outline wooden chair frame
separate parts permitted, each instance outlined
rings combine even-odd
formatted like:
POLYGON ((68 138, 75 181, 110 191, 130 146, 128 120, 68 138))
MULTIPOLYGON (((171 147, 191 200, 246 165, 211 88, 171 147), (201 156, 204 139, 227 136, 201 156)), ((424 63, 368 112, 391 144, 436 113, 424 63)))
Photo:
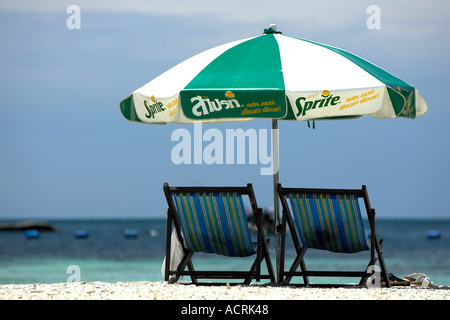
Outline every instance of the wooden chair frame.
MULTIPOLYGON (((168 205, 168 210, 166 248, 165 280, 171 283, 176 283, 181 276, 190 276, 192 283, 197 285, 202 284, 198 279, 243 279, 246 285, 250 284, 253 279, 259 281, 262 279, 268 279, 272 282, 276 281, 269 253, 269 239, 266 239, 261 223, 262 215, 262 210, 257 205, 252 185, 250 183, 245 187, 170 187, 168 183, 164 183, 164 191, 168 205), (182 192, 237 192, 243 195, 247 195, 249 198, 253 214, 256 220, 257 234, 256 257, 249 271, 196 271, 193 265, 192 258, 195 252, 187 248, 183 242, 182 231, 176 207, 170 193, 180 193, 182 192), (174 230, 182 246, 184 255, 176 270, 170 270, 170 263, 171 233, 174 230), (261 266, 262 260, 265 260, 268 272, 268 274, 261 274, 261 266)), ((206 284, 226 284, 226 282, 220 283, 215 283, 209 282, 206 284)))
MULTIPOLYGON (((363 185, 361 189, 318 189, 296 188, 283 188, 279 183, 277 189, 283 210, 283 214, 281 228, 281 248, 280 277, 279 282, 282 284, 289 284, 294 276, 299 276, 303 277, 304 286, 312 286, 308 278, 312 276, 321 277, 361 277, 359 285, 366 285, 367 280, 371 277, 373 273, 368 271, 369 266, 374 266, 378 258, 381 270, 381 276, 387 287, 391 286, 390 285, 389 279, 382 252, 382 240, 379 241, 375 225, 375 210, 371 208, 367 188, 363 185), (371 231, 370 242, 370 261, 365 271, 311 271, 306 269, 304 258, 306 252, 308 248, 301 246, 297 232, 289 206, 285 196, 289 193, 335 194, 353 194, 358 196, 358 198, 363 198, 371 231), (297 256, 288 271, 284 271, 285 265, 286 226, 288 227, 293 241, 297 256), (300 265, 301 271, 296 271, 300 265)), ((333 285, 327 284, 324 286, 343 286, 341 285, 333 285)))

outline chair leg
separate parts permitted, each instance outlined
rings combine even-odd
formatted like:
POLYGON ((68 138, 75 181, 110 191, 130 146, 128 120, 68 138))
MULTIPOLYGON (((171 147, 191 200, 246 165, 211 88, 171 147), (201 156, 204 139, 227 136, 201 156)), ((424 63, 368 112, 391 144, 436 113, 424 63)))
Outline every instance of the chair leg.
MULTIPOLYGON (((258 265, 258 259, 255 259, 255 260, 250 270, 249 275, 249 276, 244 279, 244 285, 250 285, 254 277, 254 275, 257 271, 256 272, 258 265)), ((260 262, 259 263, 260 265, 260 262)))
POLYGON ((386 286, 389 287, 390 287, 389 275, 388 274, 387 269, 385 264, 383 255, 382 251, 383 239, 381 239, 380 242, 376 241, 376 248, 378 256, 379 263, 381 268, 382 274, 384 277, 386 282, 386 286))
POLYGON ((166 251, 165 264, 165 268, 164 277, 165 281, 169 281, 170 261, 170 255, 171 241, 172 223, 172 219, 168 209, 167 216, 167 222, 166 241, 166 251))
POLYGON ((245 285, 249 285, 253 279, 255 274, 258 272, 258 265, 260 266, 262 262, 262 260, 265 260, 268 272, 271 282, 275 282, 275 275, 273 269, 272 263, 270 257, 269 251, 269 247, 270 239, 266 239, 266 240, 263 245, 261 256, 261 258, 256 258, 250 270, 250 275, 246 278, 245 279, 244 283, 245 285))
POLYGON ((266 241, 264 258, 266 261, 266 266, 270 277, 270 281, 273 282, 277 281, 276 280, 275 274, 274 272, 272 263, 269 252, 270 240, 271 239, 267 239, 266 241))
MULTIPOLYGON (((191 271, 191 272, 195 271, 192 261, 190 261, 187 266, 189 271, 191 271)), ((197 285, 198 283, 197 278, 193 275, 191 275, 191 279, 192 283, 197 285)))
MULTIPOLYGON (((182 271, 186 268, 186 265, 190 271, 193 271, 193 265, 191 259, 194 253, 193 251, 189 251, 183 258, 177 268, 177 272, 183 272, 182 271)), ((176 283, 179 280, 180 276, 178 273, 176 273, 175 276, 170 278, 169 281, 170 284, 176 283)), ((191 279, 193 283, 197 283, 196 277, 192 276, 191 275, 191 279)))
MULTIPOLYGON (((381 271, 381 273, 384 278, 386 282, 386 287, 390 287, 389 275, 388 274, 387 269, 385 265, 383 256, 382 252, 383 244, 383 240, 382 238, 379 242, 377 236, 374 237, 376 237, 375 242, 375 246, 374 250, 376 250, 377 254, 377 256, 371 260, 367 266, 366 271, 371 265, 375 265, 378 259, 380 265, 381 271)), ((368 278, 367 276, 362 278, 359 284, 362 286, 366 284, 368 278)))
MULTIPOLYGON (((289 271, 290 272, 295 272, 300 265, 302 272, 307 272, 304 260, 304 256, 307 250, 307 248, 302 248, 300 253, 298 253, 296 258, 293 263, 289 271)), ((288 276, 285 276, 287 277, 283 280, 283 284, 289 284, 292 278, 292 275, 288 276)), ((303 276, 303 280, 305 285, 309 286, 309 280, 308 276, 304 275, 303 276)))
MULTIPOLYGON (((371 258, 365 270, 367 270, 370 266, 375 265, 378 259, 376 255, 375 256, 375 252, 374 243, 376 248, 376 243, 375 239, 372 239, 371 242, 372 243, 371 250, 371 258)), ((369 277, 365 276, 366 277, 362 277, 359 284, 360 286, 364 286, 366 283, 369 277)), ((382 241, 381 244, 382 246, 382 241)))

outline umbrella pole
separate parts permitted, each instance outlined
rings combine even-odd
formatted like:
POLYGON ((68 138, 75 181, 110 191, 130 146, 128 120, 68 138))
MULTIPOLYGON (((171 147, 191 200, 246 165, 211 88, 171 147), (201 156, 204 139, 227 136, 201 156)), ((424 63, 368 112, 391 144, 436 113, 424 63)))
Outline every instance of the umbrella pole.
POLYGON ((280 222, 279 209, 279 200, 277 190, 277 186, 279 182, 279 147, 278 124, 278 119, 272 119, 272 140, 273 174, 273 183, 274 205, 274 211, 275 233, 276 262, 276 269, 277 283, 280 279, 280 258, 281 260, 280 252, 281 254, 280 245, 280 237, 279 226, 280 222))

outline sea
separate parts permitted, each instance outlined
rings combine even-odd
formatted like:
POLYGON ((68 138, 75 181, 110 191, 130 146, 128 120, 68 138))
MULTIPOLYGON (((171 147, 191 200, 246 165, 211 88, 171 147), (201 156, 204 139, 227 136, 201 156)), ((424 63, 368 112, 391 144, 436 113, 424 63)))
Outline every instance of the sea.
MULTIPOLYGON (((110 283, 144 281, 164 281, 161 271, 166 249, 166 220, 119 220, 47 220, 57 231, 39 231, 38 237, 27 237, 24 231, 0 231, 0 284, 31 284, 36 283, 89 282, 98 281, 110 283)), ((450 286, 450 220, 380 220, 376 222, 379 238, 384 239, 383 254, 388 272, 400 278, 415 273, 424 273, 434 285, 450 286)), ((305 256, 305 262, 308 270, 364 270, 369 260, 368 252, 353 254, 339 254, 317 250, 309 250, 305 256)), ((197 270, 248 270, 252 262, 247 258, 231 258, 197 253, 193 258, 194 265, 197 270)), ((286 243, 286 264, 290 265, 295 255, 295 251, 289 236, 286 243)), ((271 240, 270 252, 273 265, 276 266, 275 237, 272 233, 268 236, 271 240)), ((342 282, 342 279, 310 279, 314 283, 331 283, 342 282)), ((351 283, 357 280, 347 279, 351 283)))

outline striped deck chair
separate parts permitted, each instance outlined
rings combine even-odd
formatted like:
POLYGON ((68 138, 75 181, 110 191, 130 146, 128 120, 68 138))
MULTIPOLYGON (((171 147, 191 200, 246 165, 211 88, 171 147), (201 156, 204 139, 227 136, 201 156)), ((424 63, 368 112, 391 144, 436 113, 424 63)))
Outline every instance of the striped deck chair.
POLYGON ((379 242, 375 226, 375 210, 371 208, 366 187, 362 185, 362 189, 320 189, 284 188, 278 183, 278 192, 283 209, 281 245, 280 282, 288 285, 294 276, 302 276, 304 285, 310 286, 309 277, 356 277, 360 278, 359 286, 367 285, 367 280, 370 279, 370 284, 377 284, 376 280, 384 280, 386 286, 390 286, 388 275, 382 254, 382 240, 379 242), (311 271, 306 269, 304 255, 309 248, 341 253, 355 253, 363 251, 370 251, 370 260, 366 269, 362 271, 311 271), (289 229, 297 255, 289 271, 285 271, 286 222, 289 229), (363 198, 370 227, 370 247, 367 242, 358 198, 363 198), (376 279, 372 272, 377 270, 382 270, 379 274, 382 278, 376 279), (380 267, 375 266, 378 258, 380 267), (301 270, 297 272, 299 265, 301 270))
POLYGON ((210 278, 217 279, 243 279, 245 284, 250 284, 252 280, 269 279, 275 283, 275 278, 268 249, 269 243, 261 226, 262 210, 258 208, 252 185, 248 183, 247 187, 171 187, 165 182, 164 191, 168 205, 168 214, 165 269, 165 280, 175 284, 181 276, 190 276, 193 284, 201 284, 198 279, 210 278), (192 257, 195 252, 214 254, 231 257, 245 257, 257 254, 253 264, 247 271, 196 271, 193 266, 192 257), (171 235, 175 231, 181 244, 184 255, 175 270, 169 270, 170 261, 171 235), (257 225, 257 240, 256 244, 252 242, 250 230, 248 224, 242 196, 248 196, 257 225), (267 268, 267 274, 261 275, 261 260, 265 260, 267 268))

